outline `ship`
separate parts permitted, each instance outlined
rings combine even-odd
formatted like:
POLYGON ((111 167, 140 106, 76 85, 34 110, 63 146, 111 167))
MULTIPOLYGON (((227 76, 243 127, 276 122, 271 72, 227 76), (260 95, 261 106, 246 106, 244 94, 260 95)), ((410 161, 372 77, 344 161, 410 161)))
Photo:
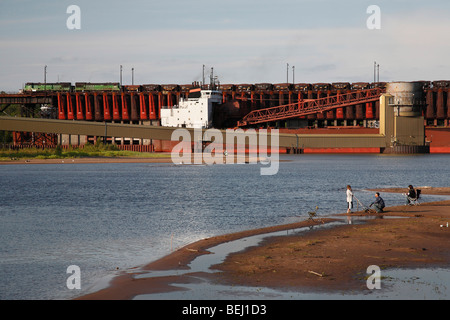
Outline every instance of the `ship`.
POLYGON ((214 110, 216 106, 222 104, 222 92, 216 89, 216 86, 209 86, 212 88, 204 89, 199 85, 193 84, 195 87, 189 90, 187 98, 180 98, 179 103, 173 106, 163 106, 161 109, 161 126, 172 127, 195 128, 207 129, 213 127, 213 122, 214 110))

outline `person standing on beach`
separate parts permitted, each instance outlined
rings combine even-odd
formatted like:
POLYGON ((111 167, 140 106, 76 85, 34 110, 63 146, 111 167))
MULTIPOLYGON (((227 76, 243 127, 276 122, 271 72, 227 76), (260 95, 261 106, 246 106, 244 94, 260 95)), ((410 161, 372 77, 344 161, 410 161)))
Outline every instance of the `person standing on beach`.
POLYGON ((353 193, 350 185, 347 185, 347 189, 346 193, 347 197, 347 207, 348 205, 347 213, 351 213, 351 209, 353 208, 353 193))

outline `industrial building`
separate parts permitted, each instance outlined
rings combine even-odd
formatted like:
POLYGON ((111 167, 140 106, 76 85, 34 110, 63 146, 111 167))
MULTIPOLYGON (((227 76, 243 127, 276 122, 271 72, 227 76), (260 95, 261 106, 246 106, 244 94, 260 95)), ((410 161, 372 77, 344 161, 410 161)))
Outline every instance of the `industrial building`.
MULTIPOLYGON (((353 83, 339 82, 339 83, 225 84, 217 84, 217 94, 221 96, 212 106, 212 126, 221 129, 238 127, 245 128, 277 128, 283 133, 297 135, 328 135, 329 140, 332 135, 341 134, 339 141, 344 138, 343 134, 357 135, 378 134, 382 132, 380 97, 386 93, 395 97, 401 93, 394 91, 392 83, 353 83)), ((164 124, 161 117, 165 110, 173 113, 180 102, 187 101, 192 85, 163 85, 151 84, 127 86, 121 86, 117 83, 57 83, 27 83, 20 94, 0 94, 0 109, 5 112, 10 104, 19 104, 24 107, 22 116, 77 121, 100 122, 110 127, 114 124, 153 126, 164 124)), ((400 150, 401 146, 408 145, 423 146, 436 144, 442 152, 446 151, 448 140, 450 112, 450 81, 414 81, 412 82, 395 82, 404 89, 417 97, 408 101, 405 97, 391 101, 390 106, 399 106, 399 101, 414 102, 414 111, 408 115, 405 110, 411 106, 397 107, 394 125, 395 131, 390 143, 400 150), (414 125, 420 134, 406 139, 408 132, 402 132, 403 128, 411 126, 410 118, 414 118, 414 125)), ((96 140, 97 136, 80 134, 29 132, 16 130, 14 136, 14 143, 18 145, 30 144, 39 145, 82 145, 96 140)), ((136 148, 141 150, 162 151, 170 151, 171 143, 157 139, 136 138, 123 136, 99 135, 109 143, 114 143, 120 146, 150 146, 136 148)), ((335 142, 334 146, 325 147, 319 143, 311 146, 293 144, 292 149, 306 151, 312 149, 328 152, 337 151, 345 152, 340 143, 335 142)), ((408 150, 429 150, 431 149, 414 147, 408 150)), ((202 85, 201 89, 210 89, 208 85, 202 85)), ((356 142, 352 149, 358 148, 356 142)))

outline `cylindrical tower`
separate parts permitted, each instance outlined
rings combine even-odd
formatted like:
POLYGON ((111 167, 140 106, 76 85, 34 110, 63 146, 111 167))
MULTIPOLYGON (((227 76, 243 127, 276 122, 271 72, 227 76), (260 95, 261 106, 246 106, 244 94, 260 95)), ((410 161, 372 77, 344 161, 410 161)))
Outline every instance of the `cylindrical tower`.
POLYGON ((429 152, 429 146, 425 145, 424 117, 422 115, 422 110, 425 105, 425 98, 422 82, 393 82, 386 85, 386 92, 389 96, 388 105, 384 107, 390 110, 390 118, 386 118, 385 121, 389 122, 391 132, 387 137, 391 142, 392 152, 399 153, 408 153, 429 152))
POLYGON ((422 115, 422 108, 425 103, 423 91, 423 82, 391 82, 386 85, 386 93, 387 93, 393 96, 393 101, 389 103, 396 107, 397 107, 395 111, 397 116, 412 117, 416 117, 422 115))

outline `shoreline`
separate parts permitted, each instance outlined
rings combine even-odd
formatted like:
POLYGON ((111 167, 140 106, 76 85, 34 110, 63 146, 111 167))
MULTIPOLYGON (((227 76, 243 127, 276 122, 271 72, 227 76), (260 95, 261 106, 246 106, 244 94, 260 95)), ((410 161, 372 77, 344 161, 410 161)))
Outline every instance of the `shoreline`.
POLYGON ((10 160, 0 161, 0 165, 21 164, 56 164, 87 163, 149 163, 172 163, 171 155, 163 156, 162 154, 155 157, 86 157, 66 158, 48 159, 26 158, 20 158, 16 160, 10 160))
MULTIPOLYGON (((120 156, 112 157, 108 156, 78 157, 56 158, 44 158, 44 159, 29 157, 31 158, 20 158, 9 160, 0 159, 0 165, 23 164, 21 165, 30 164, 85 164, 118 163, 154 163, 179 164, 173 162, 170 152, 155 152, 148 156, 137 157, 131 156, 120 156)), ((247 153, 243 156, 235 153, 233 163, 259 163, 268 160, 273 161, 270 156, 262 159, 258 156, 253 156, 247 153)), ((374 191, 398 193, 405 193, 405 188, 382 188, 380 189, 366 189, 370 191, 374 191)), ((192 152, 191 159, 191 163, 187 163, 188 165, 203 164, 207 164, 202 157, 202 163, 197 163, 196 154, 192 152)), ((436 188, 428 187, 422 187, 422 192, 426 189, 430 190, 436 188)), ((292 160, 278 159, 278 162, 288 162, 292 160)), ((444 193, 432 193, 438 195, 440 194, 445 195, 445 190, 444 193)), ((312 154, 322 154, 320 153, 309 153, 312 154)), ((337 153, 327 153, 332 155, 337 153)))
MULTIPOLYGON (((266 238, 262 243, 228 255, 223 261, 212 267, 219 272, 201 275, 213 283, 228 285, 239 285, 280 289, 339 290, 363 290, 365 286, 365 270, 370 265, 378 265, 383 268, 450 266, 450 229, 438 227, 450 220, 450 200, 434 202, 424 203, 418 206, 405 206, 387 207, 382 215, 366 214, 361 211, 348 215, 344 213, 332 216, 347 219, 349 223, 322 230, 313 230, 301 235, 289 235, 266 238), (366 223, 354 224, 349 222, 361 216, 379 218, 367 219, 366 223)), ((123 272, 115 277, 106 288, 75 298, 79 300, 125 300, 143 294, 168 292, 181 289, 176 287, 176 283, 188 283, 197 280, 189 273, 161 277, 135 278, 135 276, 152 271, 177 270, 189 270, 188 264, 197 257, 209 253, 208 249, 220 244, 255 235, 310 226, 321 223, 306 220, 292 224, 275 226, 212 237, 194 242, 140 268, 135 272, 123 272)), ((422 194, 450 195, 450 188, 431 188, 422 188, 422 194)), ((323 216, 325 224, 338 219, 323 216)), ((369 189, 373 191, 386 192, 391 189, 369 189)), ((405 192, 406 188, 395 188, 395 192, 405 192)))
MULTIPOLYGON (((177 289, 170 285, 177 282, 189 282, 189 277, 183 275, 163 277, 148 278, 136 280, 133 276, 152 271, 185 270, 189 270, 188 264, 201 255, 210 254, 209 248, 228 242, 249 237, 251 236, 311 226, 321 224, 320 222, 314 223, 310 221, 302 221, 291 224, 279 225, 256 229, 248 230, 202 239, 186 245, 159 259, 148 263, 141 267, 137 267, 142 272, 133 273, 123 272, 112 279, 109 286, 98 291, 94 292, 75 298, 75 300, 120 300, 131 299, 135 296, 141 294, 163 292, 169 292, 177 289)), ((335 220, 324 218, 324 222, 330 222, 335 220)))
MULTIPOLYGON (((420 194, 437 195, 450 195, 450 188, 448 187, 440 187, 420 186, 415 186, 414 189, 420 189, 422 193, 420 194)), ((367 189, 368 191, 392 193, 407 193, 407 188, 396 188, 392 187, 394 188, 385 188, 371 189, 367 189)))
POLYGON ((222 283, 238 283, 249 286, 262 286, 272 288, 297 288, 320 291, 352 291, 367 292, 366 281, 367 275, 366 270, 369 265, 376 265, 383 269, 450 267, 449 228, 439 226, 448 223, 450 216, 450 200, 427 203, 417 207, 410 207, 406 213, 404 206, 388 207, 383 217, 391 216, 391 219, 372 219, 363 224, 351 224, 338 226, 327 230, 321 230, 298 237, 281 237, 268 239, 263 245, 230 255, 225 262, 215 267, 223 272, 222 283), (445 215, 435 214, 445 209, 445 215))
MULTIPOLYGON (((14 160, 0 160, 0 165, 4 165, 19 164, 23 165, 30 164, 91 164, 114 163, 160 163, 180 165, 192 165, 207 164, 202 156, 200 159, 201 163, 198 163, 198 154, 192 153, 190 163, 174 163, 171 157, 171 153, 154 153, 158 156, 138 157, 119 156, 117 157, 85 157, 65 158, 49 159, 27 158, 21 158, 14 160)), ((243 164, 262 163, 268 158, 261 158, 258 156, 252 156, 248 154, 242 155, 236 154, 232 156, 233 161, 230 164, 242 163, 243 164)), ((278 158, 277 162, 287 162, 290 160, 279 160, 278 158)), ((227 164, 224 158, 224 164, 227 164)), ((271 161, 270 157, 268 157, 271 161)))

